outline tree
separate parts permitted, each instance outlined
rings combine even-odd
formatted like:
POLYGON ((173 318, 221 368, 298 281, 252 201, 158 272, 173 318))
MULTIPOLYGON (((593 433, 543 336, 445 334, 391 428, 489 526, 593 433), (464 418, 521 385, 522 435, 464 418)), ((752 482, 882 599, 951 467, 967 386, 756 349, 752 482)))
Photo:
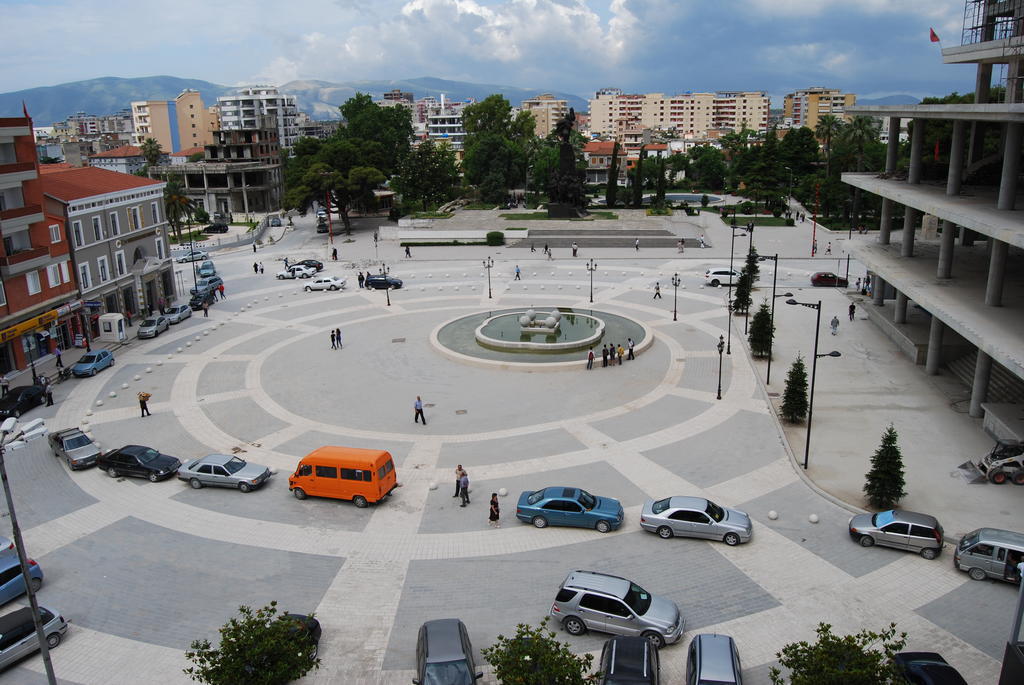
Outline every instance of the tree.
POLYGON ((906 494, 904 490, 905 482, 902 456, 897 441, 898 435, 891 423, 883 434, 881 444, 873 456, 871 469, 866 475, 866 482, 863 489, 871 506, 880 509, 893 509, 906 494))
POLYGON ((771 349, 775 330, 772 324, 770 308, 766 299, 761 304, 750 322, 748 340, 753 355, 759 357, 769 356, 771 349))
POLYGON ((165 215, 176 239, 181 241, 181 230, 184 223, 191 224, 192 217, 197 208, 194 201, 187 196, 181 182, 180 176, 172 176, 164 187, 164 201, 165 215))
POLYGON ((194 640, 185 655, 192 665, 183 671, 195 680, 210 685, 276 685, 300 678, 312 669, 319 668, 319 660, 316 656, 315 648, 304 631, 296 629, 296 624, 286 613, 278 615, 275 601, 255 611, 247 606, 240 606, 240 616, 233 618, 219 630, 221 639, 219 648, 213 648, 208 640, 194 640))
POLYGON ((430 205, 442 204, 454 198, 459 179, 459 175, 455 154, 446 142, 436 144, 428 139, 412 150, 400 161, 397 175, 391 179, 391 186, 402 195, 404 201, 421 203, 422 209, 427 210, 430 205))
POLYGON ((666 186, 666 161, 665 157, 658 157, 658 171, 655 186, 655 199, 652 205, 662 210, 665 206, 666 186))
POLYGON ((511 105, 501 94, 494 94, 477 103, 467 105, 462 112, 463 127, 466 132, 462 168, 467 182, 479 186, 484 199, 488 201, 500 201, 506 197, 508 188, 518 187, 526 181, 530 147, 534 136, 535 121, 532 113, 524 110, 513 116, 511 105))
POLYGON ((724 184, 725 170, 725 163, 722 151, 709 145, 700 145, 691 149, 689 153, 690 164, 689 169, 695 187, 705 188, 713 190, 721 190, 724 184))
POLYGON ((619 153, 619 144, 617 140, 613 143, 612 155, 608 172, 608 183, 606 191, 606 205, 609 209, 614 207, 617 199, 618 185, 619 153))
POLYGON ((701 202, 701 204, 702 208, 706 208, 711 200, 707 194, 702 194, 700 202, 701 202))
POLYGON ((483 656, 494 668, 494 674, 499 682, 511 685, 580 685, 597 682, 597 675, 587 675, 593 660, 593 654, 577 656, 567 643, 558 643, 555 633, 547 629, 547 618, 536 628, 523 624, 517 625, 515 637, 506 637, 499 634, 496 644, 481 650, 483 656))
MULTIPOLYGON (((843 129, 842 136, 845 142, 852 146, 856 152, 857 163, 855 171, 862 172, 864 165, 865 147, 878 140, 878 122, 872 117, 858 115, 853 117, 848 125, 843 129)), ((855 227, 859 220, 861 192, 859 187, 854 188, 853 206, 851 220, 851 227, 855 227)))
POLYGON ((752 288, 759 279, 759 257, 756 246, 751 245, 748 252, 743 270, 747 272, 750 276, 751 284, 752 288))
POLYGON ((738 313, 742 313, 747 312, 752 301, 751 292, 752 283, 750 274, 744 267, 741 271, 733 290, 733 310, 738 313))
POLYGON ((841 120, 834 115, 828 114, 820 116, 815 131, 815 135, 824 145, 826 157, 826 176, 831 176, 831 166, 832 140, 838 136, 843 125, 841 120))
POLYGON ((364 151, 367 156, 363 161, 365 166, 373 166, 386 175, 390 175, 396 171, 400 162, 408 153, 413 133, 410 111, 403 107, 382 107, 374 102, 369 94, 358 93, 338 108, 347 124, 339 129, 338 134, 347 140, 358 141, 368 144, 364 151))
POLYGON ((783 418, 793 423, 803 420, 807 416, 808 404, 808 385, 806 369, 803 359, 798 354, 787 375, 786 384, 783 397, 783 402, 780 409, 783 418))
POLYGON ((634 167, 632 175, 632 207, 639 209, 642 208, 643 198, 643 169, 646 158, 646 151, 641 147, 640 155, 634 167))
POLYGON ((813 644, 803 641, 787 644, 777 655, 780 664, 788 670, 788 680, 783 678, 781 670, 774 666, 769 670, 773 685, 784 685, 787 681, 791 685, 901 685, 906 682, 901 669, 893 660, 893 656, 905 647, 908 635, 901 632, 897 638, 895 623, 879 633, 865 630, 853 635, 836 636, 832 633, 830 624, 820 623, 816 630, 818 640, 813 644))
POLYGON ((140 151, 148 166, 156 166, 162 153, 161 147, 158 141, 152 138, 147 138, 140 144, 140 151))

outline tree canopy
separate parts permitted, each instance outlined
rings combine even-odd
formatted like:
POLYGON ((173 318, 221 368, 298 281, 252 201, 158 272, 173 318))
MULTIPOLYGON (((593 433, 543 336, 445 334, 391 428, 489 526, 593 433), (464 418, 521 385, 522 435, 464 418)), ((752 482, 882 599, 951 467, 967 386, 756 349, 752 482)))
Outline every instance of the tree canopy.
POLYGON ((534 138, 535 121, 532 113, 523 110, 513 117, 511 105, 503 96, 495 94, 488 97, 478 103, 467 105, 462 111, 463 127, 466 132, 462 168, 467 182, 479 187, 480 193, 484 200, 498 202, 506 197, 508 189, 526 185, 530 141, 534 138))

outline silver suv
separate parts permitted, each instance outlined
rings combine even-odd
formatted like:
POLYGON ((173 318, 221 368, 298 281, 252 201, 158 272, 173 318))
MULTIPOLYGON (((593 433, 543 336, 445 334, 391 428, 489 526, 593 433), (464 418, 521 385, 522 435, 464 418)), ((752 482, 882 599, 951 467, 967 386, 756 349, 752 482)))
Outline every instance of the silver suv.
POLYGON ((613 634, 644 637, 659 647, 679 641, 684 629, 684 623, 677 605, 672 601, 649 593, 637 584, 619 577, 592 571, 576 570, 570 573, 561 585, 549 614, 572 635, 581 635, 589 629, 613 634))

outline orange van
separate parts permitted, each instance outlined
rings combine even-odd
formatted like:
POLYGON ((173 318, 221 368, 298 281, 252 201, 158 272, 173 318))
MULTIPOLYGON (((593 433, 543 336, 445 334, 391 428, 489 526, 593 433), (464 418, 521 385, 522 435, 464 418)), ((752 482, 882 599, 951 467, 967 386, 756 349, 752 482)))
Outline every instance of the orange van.
POLYGON ((297 499, 304 499, 309 495, 350 500, 359 508, 365 507, 371 502, 377 502, 388 496, 396 486, 397 478, 392 457, 388 451, 337 446, 323 446, 311 452, 301 459, 294 473, 289 478, 289 489, 297 499))

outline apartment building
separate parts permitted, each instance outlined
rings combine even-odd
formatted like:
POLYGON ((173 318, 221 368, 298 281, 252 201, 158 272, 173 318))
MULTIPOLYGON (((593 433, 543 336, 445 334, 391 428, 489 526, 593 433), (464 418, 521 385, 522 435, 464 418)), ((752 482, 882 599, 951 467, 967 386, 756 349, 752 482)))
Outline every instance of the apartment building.
POLYGON ((562 118, 568 114, 569 109, 568 100, 555 98, 552 94, 544 93, 521 102, 520 109, 531 112, 535 119, 535 135, 542 138, 546 137, 555 130, 556 123, 562 118))
POLYGON ((401 91, 400 89, 393 89, 384 93, 382 97, 384 101, 393 102, 406 102, 412 104, 414 100, 412 92, 401 91))
POLYGON ((465 133, 462 121, 462 111, 466 105, 473 104, 471 100, 455 102, 447 101, 443 95, 438 106, 428 108, 426 112, 426 136, 433 140, 446 141, 461 159, 465 133))
POLYGON ((34 363, 51 354, 57 345, 66 348, 74 343, 81 328, 80 312, 83 304, 78 298, 63 215, 48 210, 44 205, 43 188, 32 129, 31 117, 0 118, 0 236, 2 243, 0 254, 0 373, 29 369, 34 371, 34 363))
POLYGON ((840 90, 821 87, 812 87, 787 94, 784 99, 783 123, 787 126, 795 128, 806 127, 815 129, 821 116, 829 114, 848 121, 851 117, 845 110, 856 103, 856 95, 851 93, 844 93, 840 90))
POLYGON ((299 137, 296 118, 298 114, 295 96, 280 93, 276 87, 268 86, 251 86, 240 89, 234 94, 219 97, 217 101, 220 121, 219 126, 220 131, 257 129, 259 121, 266 121, 266 117, 274 117, 278 130, 277 140, 280 147, 291 148, 299 137))
POLYGON ((60 124, 62 130, 67 131, 69 135, 82 136, 96 136, 102 134, 133 134, 133 123, 131 109, 126 108, 116 113, 107 115, 96 115, 79 112, 68 117, 66 121, 54 125, 55 130, 60 124))
POLYGON ((124 174, 134 174, 142 170, 147 164, 140 147, 134 146, 121 146, 116 148, 102 152, 94 153, 88 157, 89 166, 100 168, 124 174))
POLYGON ((321 121, 313 120, 307 113, 299 112, 296 118, 296 123, 299 138, 314 138, 323 140, 329 138, 335 134, 340 126, 340 121, 336 120, 323 120, 321 121))
POLYGON ((205 146, 212 141, 212 133, 216 125, 216 116, 212 108, 206 108, 198 91, 186 89, 172 101, 152 100, 131 102, 131 111, 134 130, 131 143, 137 147, 147 138, 156 139, 165 153, 176 152, 184 148, 205 146))
POLYGON ((593 135, 620 136, 626 131, 641 129, 674 130, 678 135, 703 136, 711 129, 739 130, 744 127, 761 132, 767 130, 770 100, 766 92, 726 91, 711 93, 686 93, 669 96, 660 93, 640 94, 627 94, 616 88, 607 88, 598 91, 590 101, 590 130, 593 135))
MULTIPOLYGON (((615 141, 589 141, 583 147, 583 156, 586 163, 586 184, 604 184, 608 183, 615 141)), ((626 150, 620 145, 618 152, 617 183, 622 186, 626 186, 626 171, 627 167, 626 158, 626 150)))

